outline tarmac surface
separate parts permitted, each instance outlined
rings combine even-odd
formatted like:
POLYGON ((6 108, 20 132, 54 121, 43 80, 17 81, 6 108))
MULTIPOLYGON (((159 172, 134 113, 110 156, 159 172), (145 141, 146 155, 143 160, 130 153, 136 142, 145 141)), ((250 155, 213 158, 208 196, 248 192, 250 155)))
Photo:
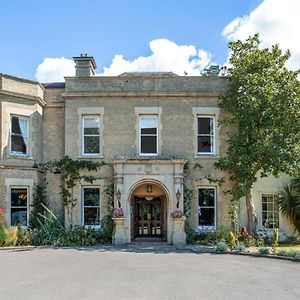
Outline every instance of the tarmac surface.
POLYGON ((204 251, 192 251, 187 248, 176 248, 172 246, 156 246, 134 245, 135 246, 116 247, 110 246, 67 248, 25 248, 6 250, 0 250, 0 299, 6 300, 23 299, 45 300, 50 299, 185 299, 300 299, 300 263, 269 258, 203 253, 210 249, 201 248, 204 251))

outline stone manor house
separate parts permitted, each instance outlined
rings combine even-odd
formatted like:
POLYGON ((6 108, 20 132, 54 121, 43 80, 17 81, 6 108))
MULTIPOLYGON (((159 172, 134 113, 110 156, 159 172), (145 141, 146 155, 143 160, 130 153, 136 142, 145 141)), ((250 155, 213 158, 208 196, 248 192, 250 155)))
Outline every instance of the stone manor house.
MULTIPOLYGON (((34 162, 41 163, 60 159, 66 155, 76 160, 108 161, 112 164, 90 173, 98 178, 91 184, 83 182, 75 188, 77 204, 74 208, 74 224, 98 227, 103 216, 110 213, 105 188, 114 181, 115 207, 120 203, 124 213, 124 242, 131 242, 139 237, 157 237, 171 244, 174 227, 171 212, 178 208, 183 210, 184 187, 192 191, 190 224, 195 231, 213 230, 230 225, 228 213, 230 202, 224 192, 228 189, 229 180, 220 186, 217 181, 229 176, 214 167, 215 158, 226 153, 226 133, 224 128, 218 125, 218 120, 224 112, 218 108, 218 97, 225 91, 226 79, 218 76, 179 76, 171 72, 124 73, 119 76, 107 77, 94 76, 96 67, 93 57, 86 55, 74 57, 76 65, 76 77, 66 77, 64 83, 51 83, 45 84, 0 73, 0 207, 4 210, 8 226, 28 225, 34 185, 43 180, 44 172, 33 167, 34 162)), ((291 225, 280 213, 277 203, 277 192, 287 178, 277 179, 269 177, 258 180, 253 187, 252 194, 256 207, 259 230, 264 226, 270 229, 278 225, 281 232, 293 233, 291 225)), ((47 200, 50 208, 61 221, 67 221, 60 193, 61 178, 60 174, 47 174, 47 200)), ((240 203, 240 225, 244 226, 247 221, 245 205, 240 203)))

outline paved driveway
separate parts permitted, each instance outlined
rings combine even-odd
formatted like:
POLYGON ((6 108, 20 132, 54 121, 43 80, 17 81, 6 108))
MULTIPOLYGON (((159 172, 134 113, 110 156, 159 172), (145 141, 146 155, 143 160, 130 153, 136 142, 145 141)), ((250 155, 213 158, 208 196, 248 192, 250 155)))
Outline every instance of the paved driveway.
POLYGON ((24 251, 10 250, 0 250, 0 299, 31 299, 35 300, 60 299, 300 299, 300 263, 262 258, 207 254, 199 254, 160 248, 154 250, 143 247, 134 247, 121 249, 110 247, 67 249, 33 249, 24 251))

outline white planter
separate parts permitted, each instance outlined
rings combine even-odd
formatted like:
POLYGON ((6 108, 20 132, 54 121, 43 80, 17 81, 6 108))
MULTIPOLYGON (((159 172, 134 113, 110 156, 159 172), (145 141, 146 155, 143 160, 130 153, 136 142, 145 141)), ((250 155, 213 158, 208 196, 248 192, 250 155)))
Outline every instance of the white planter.
POLYGON ((115 226, 115 230, 112 239, 113 237, 113 244, 116 245, 124 245, 126 244, 125 227, 124 222, 125 224, 125 218, 123 217, 120 217, 116 218, 112 218, 114 222, 115 226))
POLYGON ((173 245, 177 246, 182 245, 186 245, 186 235, 184 229, 185 222, 186 218, 184 216, 180 218, 173 218, 173 228, 172 241, 173 245))

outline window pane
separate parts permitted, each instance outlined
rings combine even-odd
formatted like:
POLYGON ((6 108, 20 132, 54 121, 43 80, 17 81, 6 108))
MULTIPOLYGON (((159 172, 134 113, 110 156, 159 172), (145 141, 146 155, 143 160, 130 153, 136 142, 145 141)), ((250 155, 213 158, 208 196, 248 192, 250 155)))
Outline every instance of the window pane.
POLYGON ((198 120, 198 134, 211 134, 212 132, 212 122, 213 118, 207 117, 199 117, 198 120))
POLYGON ((215 190, 213 189, 199 189, 199 206, 213 206, 215 205, 214 201, 215 197, 215 190))
POLYGON ((27 209, 25 208, 11 208, 11 226, 18 226, 19 224, 23 226, 27 226, 27 209))
POLYGON ((212 148, 211 137, 209 136, 198 136, 198 152, 205 152, 210 153, 212 152, 212 148))
POLYGON ((156 136, 141 136, 141 153, 146 154, 156 154, 157 152, 157 140, 156 136))
POLYGON ((141 129, 146 128, 157 128, 157 117, 155 116, 151 117, 141 117, 140 122, 141 126, 141 129))
POLYGON ((11 150, 12 152, 16 152, 24 154, 28 153, 27 152, 27 140, 21 136, 13 136, 12 134, 11 139, 11 150))
POLYGON ((84 188, 84 206, 98 206, 100 205, 99 188, 84 188))
POLYGON ((142 128, 141 130, 141 134, 151 134, 156 135, 157 131, 157 128, 142 128))
POLYGON ((85 117, 84 120, 84 134, 95 134, 99 135, 100 133, 100 122, 99 118, 89 118, 85 117))
POLYGON ((13 188, 15 189, 11 189, 11 205, 12 207, 15 206, 27 207, 27 189, 19 189, 13 188))
POLYGON ((91 154, 96 153, 96 154, 100 153, 100 140, 99 136, 85 136, 84 139, 84 153, 87 154, 91 154))
POLYGON ((99 225, 100 223, 100 211, 99 207, 95 208, 84 208, 84 225, 99 225))
POLYGON ((203 208, 199 208, 199 226, 214 226, 215 224, 215 219, 214 215, 215 211, 214 208, 205 208, 201 207, 203 208))

